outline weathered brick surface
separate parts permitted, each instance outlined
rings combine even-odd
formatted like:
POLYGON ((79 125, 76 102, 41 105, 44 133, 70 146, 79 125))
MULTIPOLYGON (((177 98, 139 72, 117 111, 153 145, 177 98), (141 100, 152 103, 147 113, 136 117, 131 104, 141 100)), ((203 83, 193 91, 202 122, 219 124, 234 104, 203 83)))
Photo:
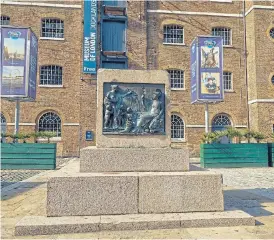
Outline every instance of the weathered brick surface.
MULTIPOLYGON (((232 29, 232 47, 224 47, 224 71, 232 71, 233 81, 233 92, 225 92, 225 102, 209 106, 210 124, 216 114, 225 113, 229 115, 234 126, 239 125, 244 126, 248 124, 247 94, 248 90, 248 100, 263 99, 274 99, 274 87, 271 81, 271 77, 274 73, 274 42, 267 33, 274 24, 274 11, 269 9, 255 9, 246 16, 247 66, 248 88, 246 86, 244 52, 244 31, 243 18, 198 15, 170 14, 147 12, 147 10, 167 10, 187 12, 199 12, 233 14, 241 14, 244 6, 242 1, 237 1, 222 3, 218 2, 184 1, 141 1, 127 1, 128 27, 126 33, 128 64, 130 69, 181 69, 185 71, 185 90, 171 91, 171 101, 172 111, 183 118, 185 125, 185 142, 172 142, 171 146, 176 147, 188 146, 192 155, 197 155, 201 138, 204 132, 204 105, 190 105, 190 44, 197 35, 210 35, 212 27, 228 27, 232 29), (184 26, 185 45, 163 45, 163 28, 164 24, 178 24, 184 26)), ((96 87, 96 77, 82 73, 83 9, 10 5, 2 4, 1 14, 11 16, 11 25, 20 26, 30 26, 39 37, 41 18, 46 17, 57 17, 63 19, 65 23, 65 41, 39 40, 39 66, 47 64, 54 64, 63 66, 63 88, 48 88, 38 87, 36 103, 21 103, 21 123, 36 123, 43 112, 51 110, 57 112, 62 121, 62 138, 58 145, 58 154, 65 156, 76 156, 81 148, 95 144, 96 138, 92 141, 85 141, 85 132, 90 129, 95 135, 96 123, 97 94, 96 87), (78 123, 79 125, 67 126, 66 123, 78 123)), ((266 134, 270 134, 273 123, 274 103, 256 103, 249 105, 250 125, 252 129, 261 131, 266 134)), ((2 111, 9 123, 14 123, 14 103, 2 100, 2 111)), ((272 6, 270 1, 246 1, 246 11, 254 5, 272 6)), ((83 1, 55 1, 50 3, 83 5, 83 1)), ((36 126, 21 126, 21 130, 29 132, 35 131, 36 126)), ((101 43, 99 37, 97 55, 100 56, 101 43)), ((13 125, 7 125, 8 131, 13 131, 13 125)), ((100 17, 98 23, 98 36, 100 35, 100 17)), ((99 10, 102 2, 98 2, 99 10)), ((98 56, 98 66, 100 61, 98 56)))

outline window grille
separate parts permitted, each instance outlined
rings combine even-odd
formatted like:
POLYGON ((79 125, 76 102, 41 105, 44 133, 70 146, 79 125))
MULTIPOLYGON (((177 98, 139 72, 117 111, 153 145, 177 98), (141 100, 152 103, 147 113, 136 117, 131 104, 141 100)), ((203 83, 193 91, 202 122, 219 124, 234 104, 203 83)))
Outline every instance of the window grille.
POLYGON ((271 38, 273 38, 274 40, 274 28, 271 28, 269 33, 271 38))
POLYGON ((54 65, 51 65, 47 66, 41 66, 40 71, 40 84, 43 85, 62 85, 62 67, 54 65))
POLYGON ((214 117, 212 125, 215 126, 231 126, 231 122, 228 116, 223 114, 220 114, 214 117))
POLYGON ((230 72, 224 72, 223 74, 223 78, 224 90, 232 90, 232 73, 230 72))
POLYGON ((180 70, 168 70, 168 72, 170 76, 170 82, 171 88, 176 89, 184 89, 185 85, 184 87, 184 71, 180 70))
POLYGON ((212 35, 215 36, 221 36, 223 39, 223 45, 226 46, 232 45, 231 42, 231 29, 227 28, 213 28, 212 31, 212 35))
POLYGON ((54 19, 46 18, 47 19, 42 19, 42 26, 41 33, 41 37, 54 38, 64 38, 64 23, 62 20, 58 19, 54 19))
POLYGON ((38 125, 38 131, 40 132, 44 131, 48 131, 56 133, 56 137, 61 137, 61 121, 60 117, 56 114, 52 112, 47 112, 40 117, 38 125))
POLYGON ((184 32, 183 27, 176 25, 167 25, 165 26, 164 27, 164 43, 184 43, 184 32))
POLYGON ((1 19, 0 25, 10 25, 10 17, 6 16, 1 16, 1 17, 0 21, 1 19))
POLYGON ((184 139, 184 135, 185 131, 184 130, 184 121, 178 116, 174 114, 172 114, 171 117, 171 138, 174 139, 184 139))

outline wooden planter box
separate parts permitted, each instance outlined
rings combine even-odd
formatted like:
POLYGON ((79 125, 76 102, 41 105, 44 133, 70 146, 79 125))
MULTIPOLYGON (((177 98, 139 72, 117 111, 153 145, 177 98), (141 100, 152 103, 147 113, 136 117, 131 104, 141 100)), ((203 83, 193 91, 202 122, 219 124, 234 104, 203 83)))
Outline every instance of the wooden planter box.
POLYGON ((42 144, 38 143, 1 143, 1 168, 4 169, 43 169, 47 170, 56 168, 56 143, 46 143, 42 144))
POLYGON ((200 149, 201 167, 208 168, 228 168, 249 167, 268 167, 268 144, 264 143, 243 143, 241 144, 201 144, 200 149))
POLYGON ((268 150, 269 162, 269 166, 273 167, 274 163, 274 143, 268 143, 268 150))

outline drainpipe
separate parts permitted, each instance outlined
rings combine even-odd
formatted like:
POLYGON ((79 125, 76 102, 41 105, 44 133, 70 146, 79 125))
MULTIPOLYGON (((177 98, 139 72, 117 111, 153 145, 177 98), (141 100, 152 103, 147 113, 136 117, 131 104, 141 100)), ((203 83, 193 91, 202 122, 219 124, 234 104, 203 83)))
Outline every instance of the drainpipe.
POLYGON ((245 77, 246 90, 247 108, 247 126, 250 131, 250 111, 248 102, 249 96, 248 85, 248 81, 247 64, 247 55, 246 38, 246 18, 245 13, 246 13, 245 9, 246 5, 245 4, 245 0, 243 0, 243 17, 244 35, 244 59, 245 77))

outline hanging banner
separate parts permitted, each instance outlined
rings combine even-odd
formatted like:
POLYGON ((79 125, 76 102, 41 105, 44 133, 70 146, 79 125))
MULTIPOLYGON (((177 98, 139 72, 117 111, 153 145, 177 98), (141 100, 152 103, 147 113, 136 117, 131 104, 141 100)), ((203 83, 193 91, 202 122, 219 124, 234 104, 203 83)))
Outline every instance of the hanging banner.
POLYGON ((29 28, 21 28, 9 27, 1 26, 1 70, 0 74, 1 78, 1 97, 12 99, 13 98, 24 100, 34 100, 36 96, 36 85, 37 63, 38 42, 36 37, 29 28), (32 38, 36 40, 35 45, 31 45, 32 38), (30 63, 36 66, 31 68, 30 63), (34 55, 34 58, 29 58, 34 55))
POLYGON ((84 0, 84 27, 83 58, 83 73, 94 74, 96 74, 96 55, 97 33, 97 0, 84 0))
POLYGON ((30 32, 30 47, 29 66, 29 81, 28 94, 30 98, 35 99, 36 97, 36 90, 37 72, 37 64, 38 58, 37 60, 38 54, 38 40, 34 33, 32 32, 30 32))
POLYGON ((191 103, 206 102, 216 102, 224 100, 223 77, 223 50, 222 37, 203 36, 199 36, 192 42, 191 49, 191 103))

